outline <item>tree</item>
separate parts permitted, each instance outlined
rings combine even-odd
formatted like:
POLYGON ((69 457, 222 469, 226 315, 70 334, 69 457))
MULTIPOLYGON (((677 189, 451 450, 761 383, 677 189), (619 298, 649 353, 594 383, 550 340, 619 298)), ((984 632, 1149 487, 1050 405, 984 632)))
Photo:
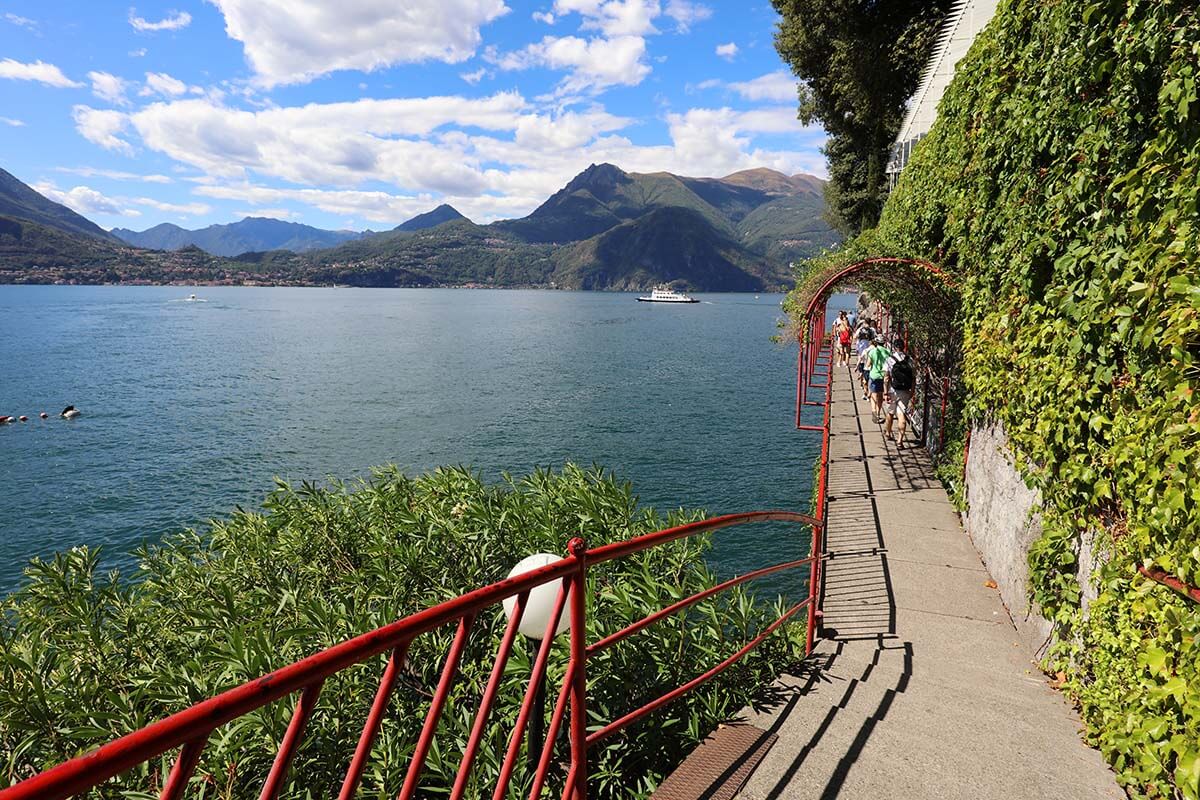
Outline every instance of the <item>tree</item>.
POLYGON ((937 31, 953 0, 771 0, 782 17, 775 38, 776 49, 800 80, 798 117, 806 124, 821 123, 829 135, 825 150, 831 176, 825 194, 831 223, 845 234, 854 235, 877 224, 884 199, 888 153, 902 123, 908 98, 915 92, 922 69, 931 52, 937 31))

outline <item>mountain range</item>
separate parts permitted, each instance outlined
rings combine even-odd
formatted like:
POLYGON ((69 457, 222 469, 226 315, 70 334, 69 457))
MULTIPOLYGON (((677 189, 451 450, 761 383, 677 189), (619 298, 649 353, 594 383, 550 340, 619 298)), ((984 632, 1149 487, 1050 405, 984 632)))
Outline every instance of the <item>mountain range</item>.
POLYGON ((192 231, 164 224, 140 233, 121 229, 108 233, 0 171, 0 282, 93 281, 106 280, 162 282, 196 278, 207 270, 214 281, 387 286, 461 285, 520 286, 631 290, 668 282, 690 290, 747 291, 782 288, 794 280, 788 263, 815 254, 838 241, 824 217, 823 181, 811 175, 788 175, 767 169, 746 170, 719 179, 683 177, 668 173, 628 173, 609 163, 589 166, 525 218, 478 225, 446 204, 384 232, 330 231, 272 219, 254 218, 192 231))
POLYGON ((198 230, 189 230, 170 223, 164 223, 140 232, 116 227, 110 232, 126 243, 142 248, 160 250, 177 250, 193 245, 211 254, 232 257, 248 251, 283 249, 299 252, 335 246, 347 240, 361 237, 361 233, 343 230, 331 231, 302 224, 261 217, 247 217, 238 222, 227 224, 214 224, 198 230))

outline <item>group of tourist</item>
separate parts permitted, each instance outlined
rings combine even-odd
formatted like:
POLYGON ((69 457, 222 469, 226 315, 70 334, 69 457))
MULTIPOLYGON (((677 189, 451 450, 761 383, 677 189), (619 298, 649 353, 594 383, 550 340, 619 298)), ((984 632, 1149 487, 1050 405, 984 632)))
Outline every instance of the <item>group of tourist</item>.
POLYGON ((884 423, 884 436, 895 441, 899 449, 903 449, 908 416, 911 414, 916 375, 912 362, 907 356, 903 340, 898 337, 889 344, 872 319, 867 317, 857 320, 855 315, 842 310, 835 321, 832 329, 839 365, 850 366, 852 345, 854 354, 854 365, 858 373, 864 401, 870 399, 873 423, 884 423))

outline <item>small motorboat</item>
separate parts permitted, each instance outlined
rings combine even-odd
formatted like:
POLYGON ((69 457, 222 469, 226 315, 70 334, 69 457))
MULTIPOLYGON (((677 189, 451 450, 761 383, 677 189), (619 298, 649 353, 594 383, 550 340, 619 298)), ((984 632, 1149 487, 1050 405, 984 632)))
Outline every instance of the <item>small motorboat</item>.
POLYGON ((661 286, 653 288, 651 295, 638 297, 638 302, 679 303, 698 303, 699 301, 685 294, 673 290, 666 286, 661 286))
POLYGON ((81 415, 81 412, 72 405, 67 407, 61 412, 60 416, 65 419, 73 419, 81 415))

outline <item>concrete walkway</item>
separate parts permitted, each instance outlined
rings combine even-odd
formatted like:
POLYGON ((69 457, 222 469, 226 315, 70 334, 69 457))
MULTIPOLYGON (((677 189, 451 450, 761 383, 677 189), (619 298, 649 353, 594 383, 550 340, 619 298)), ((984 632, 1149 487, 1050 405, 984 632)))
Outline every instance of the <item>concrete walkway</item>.
POLYGON ((781 678, 782 703, 760 712, 744 711, 747 722, 778 737, 737 797, 747 800, 803 798, 880 800, 886 798, 969 798, 973 800, 1028 798, 1096 800, 1125 797, 1099 754, 1081 741, 1077 716, 1034 666, 1032 653, 1023 647, 996 590, 985 586, 990 579, 934 473, 927 453, 912 444, 902 451, 886 440, 844 368, 835 368, 832 414, 828 551, 824 607, 824 636, 806 674, 781 678))

